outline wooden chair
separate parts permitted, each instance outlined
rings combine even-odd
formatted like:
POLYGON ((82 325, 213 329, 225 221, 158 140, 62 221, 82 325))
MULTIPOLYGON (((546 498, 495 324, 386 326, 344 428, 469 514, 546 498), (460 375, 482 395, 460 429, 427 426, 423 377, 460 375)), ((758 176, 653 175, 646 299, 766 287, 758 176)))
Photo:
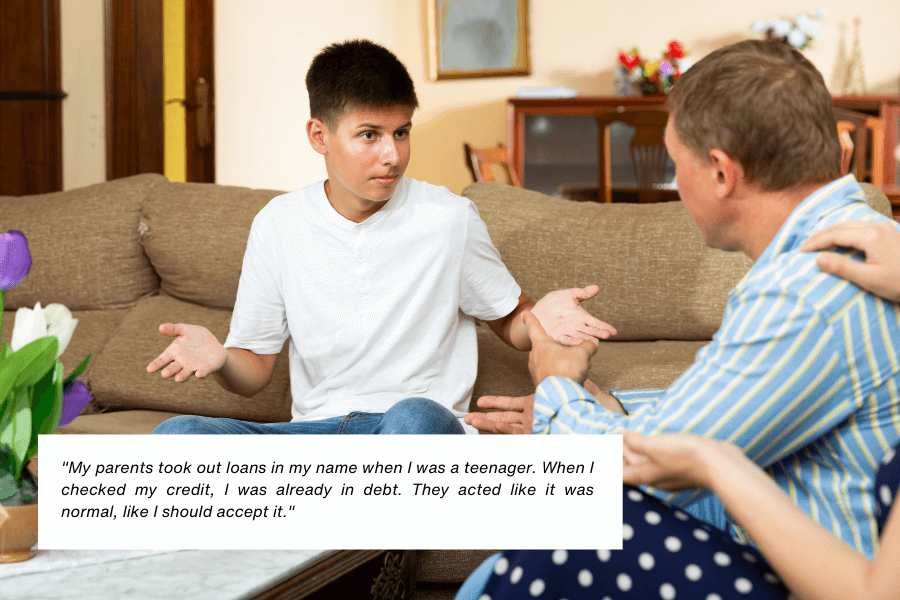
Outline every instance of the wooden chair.
POLYGON ((599 112, 595 116, 598 134, 598 201, 610 203, 613 197, 610 154, 610 125, 615 122, 621 122, 635 128, 635 133, 630 146, 631 157, 636 177, 638 203, 655 202, 677 199, 677 194, 665 193, 656 186, 665 182, 669 158, 664 142, 664 132, 668 117, 668 112, 660 109, 625 109, 599 112))
POLYGON ((464 142, 465 160, 475 182, 488 181, 496 181, 492 168, 493 165, 499 165, 506 170, 510 184, 516 187, 522 187, 522 183, 514 170, 510 168, 505 145, 501 144, 492 148, 474 148, 464 142))
POLYGON ((842 148, 841 171, 842 175, 852 172, 859 182, 867 181, 878 186, 884 185, 884 145, 885 123, 883 119, 847 109, 833 108, 842 148))

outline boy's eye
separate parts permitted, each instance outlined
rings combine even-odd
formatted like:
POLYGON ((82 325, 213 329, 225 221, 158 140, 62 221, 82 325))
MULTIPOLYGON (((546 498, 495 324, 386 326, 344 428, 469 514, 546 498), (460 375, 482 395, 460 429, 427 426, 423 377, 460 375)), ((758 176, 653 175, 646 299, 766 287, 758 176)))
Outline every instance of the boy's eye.
POLYGON ((399 131, 395 132, 395 137, 399 138, 403 138, 408 136, 410 131, 406 130, 397 130, 399 131))
POLYGON ((375 139, 376 134, 372 131, 366 131, 361 134, 363 138, 367 140, 371 140, 375 139))

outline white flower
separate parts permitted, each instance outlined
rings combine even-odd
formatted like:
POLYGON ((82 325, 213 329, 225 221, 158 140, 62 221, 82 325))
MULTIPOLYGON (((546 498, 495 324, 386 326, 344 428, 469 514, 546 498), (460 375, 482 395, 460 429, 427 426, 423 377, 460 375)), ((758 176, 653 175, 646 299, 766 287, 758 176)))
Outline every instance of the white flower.
POLYGON ((795 48, 801 49, 807 42, 807 35, 803 32, 797 29, 793 29, 788 33, 787 38, 788 43, 795 48))
POLYGON ((78 321, 64 305, 56 303, 51 304, 42 309, 39 301, 33 309, 19 308, 16 313, 14 328, 10 347, 14 352, 37 339, 47 336, 55 336, 58 341, 58 347, 57 358, 64 352, 70 341, 78 321))
POLYGON ((678 60, 678 65, 681 72, 683 73, 693 66, 694 61, 688 57, 683 58, 678 60))
POLYGON ((820 7, 815 10, 815 16, 819 19, 823 19, 825 18, 827 14, 825 9, 821 7, 820 7))
POLYGON ((824 36, 824 30, 821 22, 815 21, 812 25, 808 34, 813 40, 821 40, 824 36))
POLYGON ((750 30, 754 33, 764 33, 769 28, 769 24, 765 21, 757 19, 752 25, 750 30))
POLYGON ((813 22, 811 18, 806 14, 802 13, 797 16, 796 21, 796 29, 804 33, 808 33, 809 32, 813 22))
POLYGON ((791 26, 790 22, 784 19, 775 19, 770 22, 771 29, 776 37, 780 37, 787 36, 791 30, 791 26))

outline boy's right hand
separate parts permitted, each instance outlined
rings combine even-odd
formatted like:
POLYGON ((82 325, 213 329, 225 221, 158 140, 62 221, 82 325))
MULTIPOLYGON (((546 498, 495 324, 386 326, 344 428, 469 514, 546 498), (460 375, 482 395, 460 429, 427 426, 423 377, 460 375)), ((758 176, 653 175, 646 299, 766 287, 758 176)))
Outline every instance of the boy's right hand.
POLYGON ((153 373, 161 369, 162 378, 174 377, 176 382, 183 382, 194 376, 201 379, 220 370, 227 360, 228 352, 218 340, 204 327, 196 325, 166 323, 159 326, 160 333, 169 337, 175 338, 163 353, 147 366, 148 373, 153 373))

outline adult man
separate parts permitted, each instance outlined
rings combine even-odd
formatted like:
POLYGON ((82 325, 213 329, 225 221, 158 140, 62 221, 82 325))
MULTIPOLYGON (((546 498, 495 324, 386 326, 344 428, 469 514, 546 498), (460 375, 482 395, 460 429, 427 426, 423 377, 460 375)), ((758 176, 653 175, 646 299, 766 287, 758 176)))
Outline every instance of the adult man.
POLYGON ((312 117, 306 125, 309 142, 324 158, 329 179, 274 199, 253 219, 229 334, 223 346, 202 326, 163 324, 160 332, 176 339, 147 369, 179 381, 211 375, 227 390, 250 397, 269 383, 277 354, 290 337, 292 423, 260 424, 185 415, 162 423, 154 433, 464 433, 458 418, 466 414, 476 372, 477 351, 472 316, 485 320, 505 342, 524 351, 531 347, 519 315, 531 307, 559 339, 609 336, 616 331, 584 312, 578 302, 597 293, 598 288, 554 292, 535 305, 524 295, 501 261, 473 204, 440 188, 402 177, 410 159, 411 117, 418 104, 411 78, 402 63, 387 49, 362 39, 329 46, 313 60, 306 77, 312 117))
MULTIPOLYGON (((821 75, 800 53, 778 42, 745 41, 711 53, 684 74, 671 91, 666 146, 676 166, 679 191, 685 207, 710 246, 730 251, 741 250, 757 262, 730 295, 720 330, 687 371, 667 389, 605 394, 598 401, 581 387, 594 346, 589 343, 567 349, 546 338, 536 320, 525 316, 533 343, 530 366, 537 388, 534 399, 484 398, 478 404, 508 409, 512 412, 468 416, 467 421, 479 428, 511 433, 613 433, 628 429, 643 433, 688 432, 735 443, 767 471, 801 508, 857 550, 871 557, 877 536, 872 487, 875 469, 883 454, 900 440, 900 397, 897 378, 900 371, 900 308, 817 268, 816 255, 802 252, 800 246, 814 231, 848 220, 890 221, 869 208, 853 176, 838 178, 840 150, 830 98, 821 75), (628 414, 614 412, 620 400, 628 414)), ((671 498, 685 505, 698 498, 696 493, 682 493, 671 498)))

